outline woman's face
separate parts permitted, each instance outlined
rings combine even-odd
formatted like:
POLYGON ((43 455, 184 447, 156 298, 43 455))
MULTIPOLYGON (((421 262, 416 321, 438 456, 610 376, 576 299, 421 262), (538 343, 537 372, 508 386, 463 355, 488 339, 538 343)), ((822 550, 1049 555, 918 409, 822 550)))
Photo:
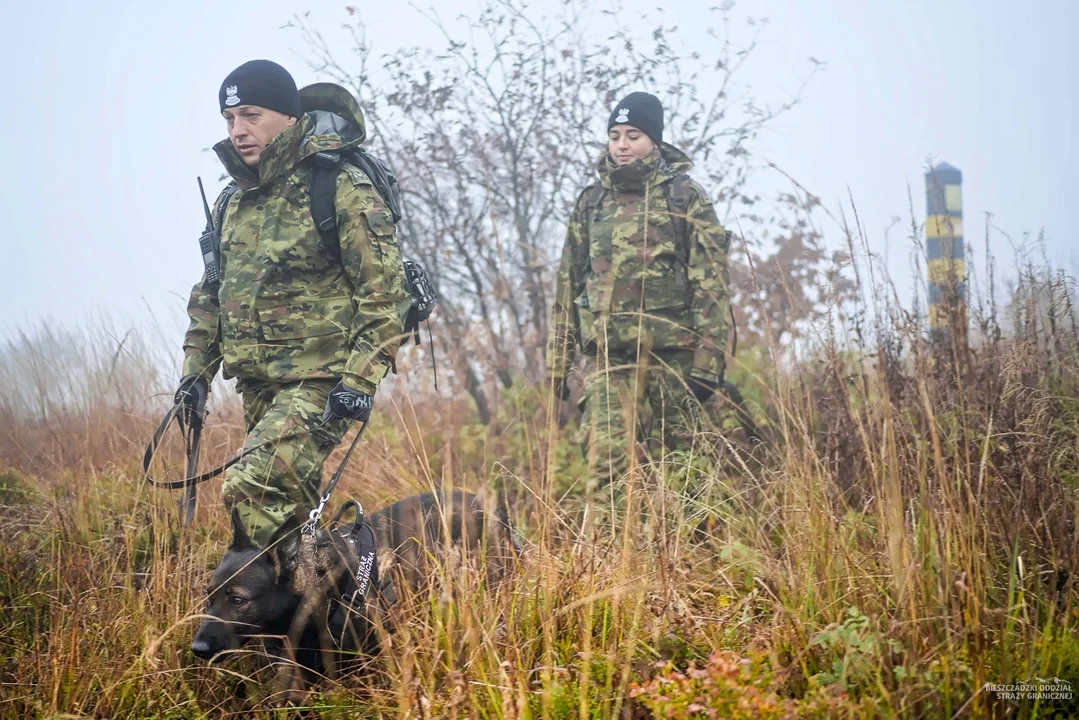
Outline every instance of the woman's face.
POLYGON ((625 165, 646 156, 655 148, 655 144, 650 137, 637 128, 626 124, 614 125, 609 131, 608 138, 608 147, 610 155, 617 165, 625 165))

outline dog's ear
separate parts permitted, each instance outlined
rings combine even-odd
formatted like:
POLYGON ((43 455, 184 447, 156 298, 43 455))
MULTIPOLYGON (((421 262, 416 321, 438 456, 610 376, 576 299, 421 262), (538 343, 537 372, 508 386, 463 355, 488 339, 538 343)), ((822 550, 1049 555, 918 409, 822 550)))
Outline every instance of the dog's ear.
POLYGON ((230 550, 241 550, 254 548, 255 546, 248 533, 241 518, 237 507, 234 507, 231 514, 231 519, 233 534, 232 542, 229 547, 230 550))
POLYGON ((300 543, 300 522, 294 514, 290 514, 284 523, 276 530, 271 539, 268 548, 275 567, 275 575, 278 582, 288 581, 297 568, 300 543))

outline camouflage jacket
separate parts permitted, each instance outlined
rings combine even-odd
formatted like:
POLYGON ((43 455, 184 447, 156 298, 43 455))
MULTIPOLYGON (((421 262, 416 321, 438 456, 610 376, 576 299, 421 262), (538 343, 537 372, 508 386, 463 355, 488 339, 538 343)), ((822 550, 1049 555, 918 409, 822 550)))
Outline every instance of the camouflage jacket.
POLYGON ((647 156, 626 166, 616 166, 606 152, 598 164, 601 190, 593 183, 578 198, 569 221, 559 269, 547 351, 548 373, 555 378, 564 378, 578 349, 591 355, 605 346, 611 353, 634 356, 654 350, 692 350, 691 376, 712 384, 723 380, 729 309, 729 234, 719 223, 708 193, 696 182, 688 182, 688 203, 682 210, 670 207, 665 185, 694 167, 687 155, 665 143, 647 156), (685 213, 685 224, 673 221, 678 213, 685 213))
POLYGON ((221 227, 221 282, 217 288, 198 282, 191 292, 188 308, 190 323, 184 342, 184 374, 200 374, 209 382, 223 363, 223 376, 275 382, 341 378, 354 389, 371 394, 394 363, 409 297, 405 287, 400 251, 389 211, 364 172, 346 163, 338 176, 335 197, 341 248, 340 261, 320 252, 318 232, 311 214, 309 193, 314 153, 353 147, 365 140, 364 118, 354 98, 344 88, 323 82, 300 90, 305 112, 295 125, 278 135, 263 151, 257 170, 246 166, 227 139, 215 145, 215 152, 240 188, 228 201, 221 227))

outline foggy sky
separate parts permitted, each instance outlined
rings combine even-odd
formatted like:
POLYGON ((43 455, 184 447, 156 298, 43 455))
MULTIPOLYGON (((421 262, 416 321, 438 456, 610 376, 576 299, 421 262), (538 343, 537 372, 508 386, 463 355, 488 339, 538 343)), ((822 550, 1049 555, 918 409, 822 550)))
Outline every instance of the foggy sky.
MULTIPOLYGON (((2 195, 5 281, 0 292, 4 328, 30 326, 48 317, 74 326, 101 312, 135 323, 153 315, 180 355, 185 297, 202 270, 196 242, 204 223, 195 177, 200 174, 211 193, 219 189, 220 166, 208 148, 226 134, 216 103, 220 80, 240 62, 263 56, 288 66, 300 86, 320 79, 303 62, 305 50, 298 32, 283 28, 299 4, 282 0, 153 2, 7 2, 0 11, 0 59, 7 70, 0 156, 7 177, 2 195)), ((852 193, 871 244, 911 293, 908 184, 918 222, 924 219, 923 173, 927 157, 948 162, 963 170, 966 235, 982 255, 985 212, 1017 242, 1027 232, 1047 231, 1051 259, 1074 270, 1078 256, 1072 236, 1072 204, 1079 182, 1074 136, 1079 67, 1070 35, 1079 27, 1079 3, 1043 0, 1020 5, 996 1, 898 2, 762 0, 737 4, 735 16, 766 16, 772 21, 746 75, 759 99, 779 101, 798 86, 811 56, 827 64, 805 92, 804 103, 763 136, 755 148, 760 159, 774 162, 837 211, 852 193)), ((374 32, 376 54, 409 45, 440 46, 439 34, 405 3, 358 4, 374 32)), ((311 1, 309 19, 347 54, 344 2, 311 1)), ((666 17, 684 28, 689 44, 707 42, 701 20, 716 1, 680 1, 667 7, 666 17)), ((470 0, 441 0, 436 7, 447 18, 477 7, 470 0)), ((994 232, 994 253, 1007 266, 1012 251, 1003 235, 994 232)), ((627 0, 623 23, 656 3, 627 0)), ((774 172, 757 180, 776 189, 790 186, 774 172)), ((598 14, 592 21, 600 33, 607 21, 598 14)), ((822 229, 835 240, 834 226, 822 229)))

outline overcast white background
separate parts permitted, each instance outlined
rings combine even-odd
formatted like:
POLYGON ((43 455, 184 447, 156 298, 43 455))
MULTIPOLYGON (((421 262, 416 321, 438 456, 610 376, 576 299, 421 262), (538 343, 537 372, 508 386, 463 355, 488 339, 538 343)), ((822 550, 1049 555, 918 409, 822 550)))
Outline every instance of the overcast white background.
MULTIPOLYGON (((3 240, 2 331, 50 320, 76 326, 105 313, 126 324, 144 323, 152 311, 178 354, 185 296, 202 269, 195 243, 204 223, 194 177, 201 175, 215 193, 220 169, 208 148, 225 134, 215 98, 223 75, 245 60, 263 56, 289 66, 300 85, 318 80, 301 59, 305 48, 297 32, 281 28, 297 10, 310 10, 309 22, 337 38, 336 28, 349 19, 342 2, 265 0, 88 3, 55 1, 6 3, 0 9, 0 54, 7 80, 0 96, 3 240)), ((885 251, 885 230, 898 215, 908 224, 908 183, 919 223, 924 218, 923 172, 927 156, 963 170, 967 235, 981 247, 985 212, 1015 238, 1045 228, 1051 259, 1075 272, 1074 207, 1079 180, 1075 136, 1079 66, 1072 36, 1079 27, 1079 2, 1040 0, 1020 4, 982 0, 926 0, 922 2, 742 0, 734 15, 767 17, 772 21, 746 77, 762 100, 779 100, 797 87, 810 55, 827 64, 806 91, 804 103, 763 136, 755 149, 761 159, 775 162, 835 209, 852 191, 874 250, 885 251)), ((407 45, 439 45, 439 35, 406 3, 357 4, 374 32, 376 54, 407 45)), ((666 18, 686 28, 689 43, 706 43, 701 19, 715 0, 669 3, 666 18)), ((900 279, 908 278, 909 245, 904 227, 889 234, 887 259, 900 279)), ((444 0, 436 5, 447 18, 477 8, 472 0, 444 0)), ((626 22, 656 3, 626 0, 626 22)), ((997 235, 994 250, 1006 265, 1011 248, 997 235)), ((592 22, 600 33, 605 21, 598 14, 592 22)), ((785 187, 778 175, 761 181, 785 187)))

